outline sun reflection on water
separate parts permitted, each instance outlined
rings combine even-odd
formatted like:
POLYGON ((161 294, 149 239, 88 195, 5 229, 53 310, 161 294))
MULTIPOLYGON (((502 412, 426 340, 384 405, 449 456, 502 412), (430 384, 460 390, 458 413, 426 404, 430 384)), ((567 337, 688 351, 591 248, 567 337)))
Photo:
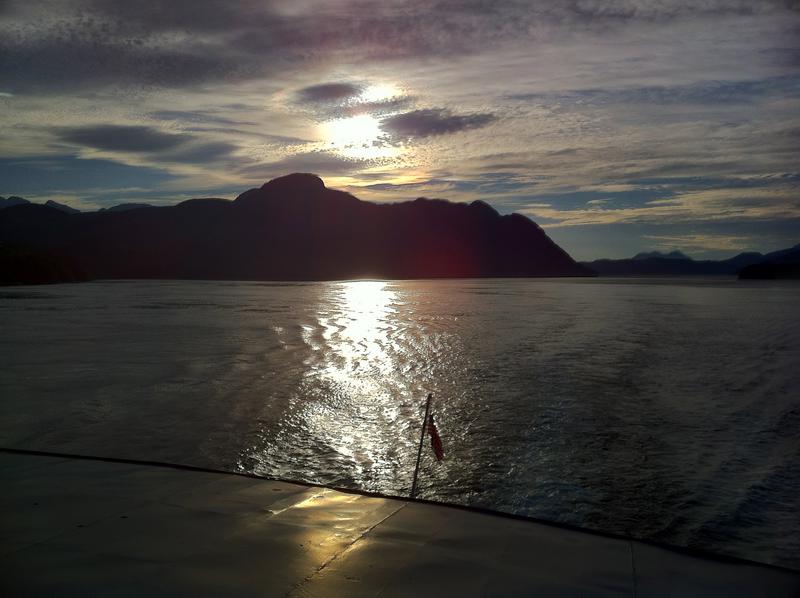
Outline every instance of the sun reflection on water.
POLYGON ((289 401, 290 407, 279 422, 280 431, 252 456, 259 465, 255 468, 275 474, 294 471, 306 460, 317 463, 316 469, 347 471, 347 478, 325 482, 369 489, 394 485, 406 476, 409 456, 413 454, 411 422, 416 422, 420 391, 415 388, 417 382, 407 375, 410 346, 406 337, 407 327, 403 325, 405 308, 395 282, 363 280, 327 284, 322 290, 313 310, 306 312, 296 329, 303 359, 302 379, 289 401), (293 462, 288 462, 286 448, 293 452, 293 462))
POLYGON ((306 377, 329 389, 331 401, 309 404, 304 415, 310 433, 325 440, 330 449, 351 462, 354 478, 361 478, 367 470, 373 471, 388 467, 394 453, 391 429, 396 428, 400 413, 398 395, 403 393, 396 380, 398 354, 392 350, 391 338, 395 329, 394 320, 396 294, 384 281, 353 281, 339 284, 332 292, 332 299, 337 308, 332 313, 320 316, 324 349, 321 359, 307 372, 306 377))
POLYGON ((360 387, 365 384, 369 387, 363 390, 376 390, 377 379, 353 375, 357 370, 361 373, 378 370, 384 371, 391 370, 392 359, 387 350, 391 333, 394 328, 391 322, 395 309, 394 305, 395 293, 382 281, 355 281, 342 284, 339 294, 340 311, 332 320, 324 320, 325 331, 323 335, 330 349, 344 360, 343 364, 339 359, 326 365, 323 375, 342 380, 360 387))

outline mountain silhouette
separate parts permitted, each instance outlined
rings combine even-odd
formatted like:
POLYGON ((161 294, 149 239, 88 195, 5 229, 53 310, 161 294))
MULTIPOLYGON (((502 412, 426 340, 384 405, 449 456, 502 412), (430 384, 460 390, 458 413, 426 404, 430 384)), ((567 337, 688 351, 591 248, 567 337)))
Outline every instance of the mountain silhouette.
POLYGON ((80 213, 80 210, 64 204, 62 204, 53 200, 49 200, 43 205, 68 213, 80 213))
POLYGON ((657 251, 641 252, 632 257, 633 260, 640 260, 653 258, 670 259, 678 259, 687 260, 691 259, 683 253, 676 250, 668 253, 664 253, 657 251))
POLYGON ((0 244, 0 285, 22 285, 73 282, 81 282, 89 279, 87 274, 81 267, 68 257, 44 250, 10 244, 0 244))
POLYGON ((14 196, 7 197, 9 198, 0 197, 0 210, 18 205, 29 204, 30 202, 22 197, 14 196))
POLYGON ((764 260, 759 263, 750 265, 742 269, 739 273, 739 279, 800 279, 800 243, 791 248, 771 253, 766 256, 764 260))
POLYGON ((782 256, 800 250, 800 245, 795 247, 766 254, 755 252, 745 252, 725 260, 695 260, 678 251, 674 251, 667 254, 656 252, 642 252, 632 258, 624 259, 603 259, 581 263, 595 271, 601 276, 656 276, 660 275, 677 276, 710 275, 737 275, 745 268, 776 260, 782 256))
POLYGON ((421 198, 405 203, 377 204, 362 201, 346 192, 328 189, 316 175, 296 173, 276 179, 241 194, 235 201, 211 198, 189 200, 174 206, 71 214, 33 203, 0 210, 0 243, 26 247, 68 260, 94 278, 213 279, 259 280, 322 280, 364 278, 508 277, 533 276, 594 276, 593 271, 577 263, 528 218, 519 214, 501 215, 483 201, 464 204, 421 198))

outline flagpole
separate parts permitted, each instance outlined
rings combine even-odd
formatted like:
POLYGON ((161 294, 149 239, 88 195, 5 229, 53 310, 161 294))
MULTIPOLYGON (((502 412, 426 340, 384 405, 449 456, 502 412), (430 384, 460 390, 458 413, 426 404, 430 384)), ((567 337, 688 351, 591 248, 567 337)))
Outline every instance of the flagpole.
POLYGON ((432 393, 429 393, 426 403, 425 415, 423 421, 417 456, 415 469, 414 472, 410 498, 414 499, 416 495, 418 473, 420 465, 421 455, 430 407, 432 398, 432 393))

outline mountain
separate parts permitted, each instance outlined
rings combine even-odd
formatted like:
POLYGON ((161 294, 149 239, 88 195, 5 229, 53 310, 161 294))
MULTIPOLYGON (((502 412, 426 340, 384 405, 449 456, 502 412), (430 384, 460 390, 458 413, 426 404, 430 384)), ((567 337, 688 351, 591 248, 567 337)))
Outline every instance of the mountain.
POLYGON ((59 210, 66 213, 80 213, 80 210, 74 208, 70 206, 57 202, 53 200, 48 200, 44 205, 51 208, 59 210))
POLYGON ((746 266, 739 273, 739 279, 800 279, 800 243, 791 248, 774 252, 766 255, 764 260, 759 263, 746 266))
POLYGON ((673 251, 668 253, 664 253, 657 251, 652 251, 650 252, 640 252, 630 259, 637 260, 641 260, 654 258, 665 259, 692 260, 680 251, 673 251))
POLYGON ((658 252, 642 252, 632 258, 615 260, 603 259, 581 263, 597 272, 601 276, 648 276, 667 275, 671 276, 702 275, 736 275, 745 268, 766 262, 774 261, 784 255, 800 250, 800 245, 793 248, 782 250, 764 255, 756 252, 745 252, 725 260, 693 260, 681 252, 675 251, 665 254, 658 252))
POLYGON ((757 253, 743 253, 729 259, 717 261, 711 260, 694 260, 690 258, 664 257, 638 257, 614 260, 608 259, 602 259, 589 262, 582 262, 582 264, 594 270, 601 276, 642 276, 665 275, 675 276, 692 275, 735 275, 744 267, 751 264, 760 262, 765 257, 757 253))
POLYGON ((595 273, 575 261, 527 217, 515 214, 501 216, 487 204, 478 200, 468 205, 421 198, 405 203, 377 204, 362 201, 347 193, 326 188, 321 178, 308 174, 291 174, 245 192, 232 202, 213 198, 190 200, 174 206, 69 214, 41 205, 20 205, 0 211, 0 243, 21 245, 71 259, 93 278, 147 278, 271 280, 319 280, 365 278, 504 277, 517 276, 590 276, 595 273))
MULTIPOLYGON (((97 211, 125 211, 147 207, 154 207, 150 204, 144 203, 124 203, 108 208, 102 208, 97 211)), ((30 201, 17 196, 12 196, 7 198, 0 197, 0 209, 17 205, 30 204, 30 201)), ((43 205, 69 213, 79 213, 80 210, 53 200, 49 200, 43 205)))
POLYGON ((764 256, 764 261, 767 262, 790 263, 795 263, 799 261, 798 257, 800 254, 800 244, 798 244, 793 247, 769 253, 764 256))
POLYGON ((66 282, 79 282, 88 280, 88 274, 70 258, 43 250, 28 247, 5 244, 0 244, 0 285, 61 283, 66 282))
POLYGON ((18 205, 29 204, 30 202, 23 198, 16 196, 11 196, 7 198, 0 197, 0 209, 2 209, 18 205))

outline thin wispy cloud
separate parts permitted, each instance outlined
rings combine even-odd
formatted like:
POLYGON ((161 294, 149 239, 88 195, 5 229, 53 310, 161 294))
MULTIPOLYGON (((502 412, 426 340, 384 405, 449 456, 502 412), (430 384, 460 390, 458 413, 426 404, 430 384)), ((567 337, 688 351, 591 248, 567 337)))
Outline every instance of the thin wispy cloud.
POLYGON ((690 250, 713 251, 738 251, 745 250, 753 244, 753 237, 742 235, 696 234, 684 234, 682 235, 644 235, 644 238, 653 242, 656 249, 667 250, 682 248, 690 250))

